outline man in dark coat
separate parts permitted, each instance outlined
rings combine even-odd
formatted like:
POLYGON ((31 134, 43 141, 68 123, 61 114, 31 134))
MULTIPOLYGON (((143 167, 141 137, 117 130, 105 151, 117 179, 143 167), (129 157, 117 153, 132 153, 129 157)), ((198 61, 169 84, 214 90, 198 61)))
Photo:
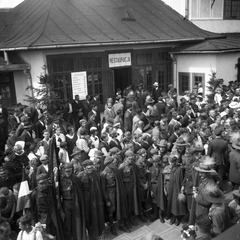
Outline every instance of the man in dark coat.
POLYGON ((163 97, 159 96, 161 97, 158 97, 158 101, 155 105, 157 109, 158 115, 158 120, 160 120, 163 113, 164 115, 166 111, 166 104, 163 100, 163 97))
POLYGON ((45 125, 44 120, 44 116, 42 115, 35 124, 34 127, 35 137, 41 139, 43 138, 43 133, 46 128, 45 125))
POLYGON ((132 132, 133 119, 132 110, 132 104, 130 103, 126 105, 127 110, 125 111, 124 118, 124 131, 127 132, 127 131, 132 132))
POLYGON ((46 232, 56 237, 56 239, 63 240, 65 239, 64 226, 62 220, 60 216, 60 212, 57 209, 57 205, 55 199, 53 188, 49 181, 48 175, 43 173, 43 174, 38 175, 37 180, 38 185, 36 189, 35 188, 31 194, 31 202, 33 205, 32 207, 35 218, 36 221, 41 223, 42 224, 46 224, 46 232))
POLYGON ((4 152, 5 150, 5 146, 8 136, 8 113, 7 109, 2 106, 2 103, 0 103, 0 150, 4 152))
POLYGON ((102 192, 100 188, 100 184, 99 179, 98 179, 96 170, 95 170, 93 165, 93 161, 89 160, 85 160, 82 164, 84 170, 78 174, 78 178, 80 179, 82 185, 84 201, 85 209, 86 225, 87 231, 88 229, 89 238, 92 240, 98 240, 101 235, 103 231, 105 226, 104 211, 104 206, 103 201, 102 192))
POLYGON ((117 235, 117 232, 113 224, 114 216, 115 214, 117 220, 119 221, 119 230, 126 232, 130 232, 126 220, 128 216, 127 205, 127 199, 124 191, 123 190, 123 184, 122 180, 117 172, 117 159, 111 156, 107 156, 104 162, 104 163, 106 167, 100 175, 102 189, 107 213, 110 226, 111 233, 115 236, 117 235))
POLYGON ((221 126, 215 128, 214 132, 216 136, 217 137, 209 142, 208 151, 208 155, 211 157, 213 157, 216 163, 216 170, 220 176, 221 177, 223 178, 225 176, 226 170, 226 165, 228 157, 228 143, 224 140, 223 140, 221 136, 222 132, 223 131, 221 126))
POLYGON ((73 120, 75 128, 76 129, 80 128, 79 127, 79 120, 82 119, 83 115, 83 106, 81 102, 80 103, 79 95, 75 95, 75 99, 72 102, 72 108, 73 120))
POLYGON ((184 171, 183 167, 179 164, 177 162, 177 156, 173 155, 169 157, 169 159, 171 167, 170 174, 169 183, 167 191, 168 207, 168 211, 172 216, 170 223, 171 224, 175 223, 176 227, 180 224, 181 218, 186 215, 187 211, 186 203, 183 201, 179 201, 178 198, 178 194, 180 193, 181 189, 181 184, 183 181, 184 175, 184 171))
POLYGON ((152 95, 153 100, 154 98, 155 104, 158 100, 158 99, 161 95, 161 88, 160 90, 158 82, 154 82, 153 86, 152 95))
POLYGON ((80 179, 73 175, 73 167, 72 163, 65 163, 64 168, 65 172, 60 181, 60 186, 62 194, 62 202, 63 210, 65 215, 65 219, 64 224, 66 228, 66 235, 67 235, 66 239, 73 239, 75 240, 80 239, 85 240, 87 239, 86 232, 86 225, 85 210, 84 201, 81 182, 80 179))

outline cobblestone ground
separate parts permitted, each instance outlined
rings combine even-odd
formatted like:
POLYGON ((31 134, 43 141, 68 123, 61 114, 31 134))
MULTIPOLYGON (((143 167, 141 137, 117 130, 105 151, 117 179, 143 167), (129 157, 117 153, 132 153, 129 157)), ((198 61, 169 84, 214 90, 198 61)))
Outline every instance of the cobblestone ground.
MULTIPOLYGON (((118 230, 118 236, 116 237, 115 237, 111 234, 109 230, 106 230, 106 232, 104 238, 106 240, 138 240, 142 237, 150 233, 153 233, 161 237, 165 240, 181 240, 181 229, 182 229, 181 225, 177 226, 169 224, 169 220, 164 223, 160 223, 160 221, 158 220, 154 221, 156 222, 151 222, 143 223, 138 220, 137 219, 138 225, 138 226, 132 228, 130 233, 126 233, 118 230)), ((115 227, 118 229, 117 226, 115 227)))

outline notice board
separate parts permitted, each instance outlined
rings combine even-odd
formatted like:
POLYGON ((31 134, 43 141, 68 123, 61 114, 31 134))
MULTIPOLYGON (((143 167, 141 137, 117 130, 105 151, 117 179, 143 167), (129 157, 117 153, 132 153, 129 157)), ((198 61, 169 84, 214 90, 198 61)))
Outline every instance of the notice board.
POLYGON ((86 95, 88 95, 87 84, 87 72, 85 71, 81 71, 83 72, 73 72, 71 73, 72 87, 73 99, 75 95, 79 95, 80 100, 82 100, 86 99, 86 95))

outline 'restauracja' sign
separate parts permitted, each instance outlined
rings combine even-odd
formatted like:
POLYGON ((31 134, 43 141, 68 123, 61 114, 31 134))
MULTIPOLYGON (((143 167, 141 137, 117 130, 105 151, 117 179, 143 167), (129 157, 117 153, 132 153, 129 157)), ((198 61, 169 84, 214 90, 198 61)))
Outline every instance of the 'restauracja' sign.
POLYGON ((115 67, 130 66, 131 66, 131 53, 117 53, 115 54, 110 54, 108 55, 109 63, 109 68, 115 67))

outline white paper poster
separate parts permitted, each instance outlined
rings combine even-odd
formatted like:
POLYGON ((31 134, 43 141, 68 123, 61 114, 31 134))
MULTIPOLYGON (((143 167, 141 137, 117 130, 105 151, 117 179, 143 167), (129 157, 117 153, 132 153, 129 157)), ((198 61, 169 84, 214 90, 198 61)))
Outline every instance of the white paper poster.
POLYGON ((73 99, 75 95, 79 95, 80 100, 82 100, 86 99, 86 95, 88 95, 87 84, 87 75, 86 71, 81 71, 83 72, 72 72, 71 75, 72 85, 73 99))

